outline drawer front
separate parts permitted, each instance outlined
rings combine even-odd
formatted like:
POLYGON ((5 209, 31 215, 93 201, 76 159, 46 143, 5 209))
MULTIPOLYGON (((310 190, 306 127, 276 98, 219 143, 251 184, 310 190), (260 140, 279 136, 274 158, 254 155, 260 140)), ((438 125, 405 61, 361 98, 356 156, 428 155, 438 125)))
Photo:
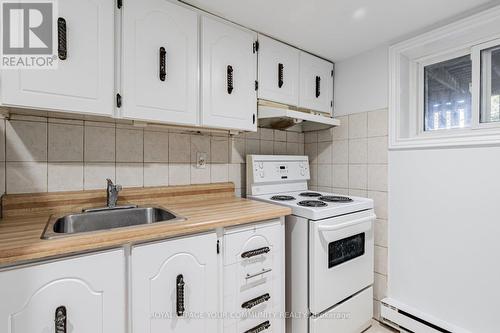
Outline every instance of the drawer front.
POLYGON ((224 264, 227 265, 237 262, 245 262, 245 264, 262 261, 271 256, 276 249, 280 250, 283 246, 284 229, 280 220, 274 220, 267 223, 237 228, 231 228, 226 230, 224 237, 224 264))
POLYGON ((373 313, 373 290, 371 286, 355 296, 340 304, 319 317, 312 317, 310 320, 310 333, 328 333, 332 332, 353 333, 358 333, 363 331, 370 326, 373 313))

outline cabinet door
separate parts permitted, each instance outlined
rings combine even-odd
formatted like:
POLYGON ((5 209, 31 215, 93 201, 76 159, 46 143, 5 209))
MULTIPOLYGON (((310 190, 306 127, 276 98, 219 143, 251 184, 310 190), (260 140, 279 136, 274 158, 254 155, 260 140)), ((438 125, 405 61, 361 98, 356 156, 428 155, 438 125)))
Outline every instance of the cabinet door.
POLYGON ((2 104, 10 106, 106 115, 113 115, 114 109, 114 0, 108 0, 96 1, 92 0, 66 0, 58 2, 59 16, 66 20, 67 56, 66 60, 59 60, 57 69, 49 70, 42 69, 38 70, 3 70, 1 74, 2 86, 2 104))
POLYGON ((57 332, 55 325, 57 312, 66 316, 59 322, 66 325, 66 330, 61 332, 82 333, 96 333, 125 332, 125 280, 124 257, 122 250, 97 254, 0 272, 0 292, 2 299, 0 303, 0 331, 7 333, 38 333, 57 332))
POLYGON ((138 246, 132 248, 132 307, 133 333, 166 333, 170 332, 183 333, 199 332, 212 333, 217 331, 218 321, 214 318, 209 318, 208 314, 217 312, 219 300, 218 295, 217 260, 216 245, 217 239, 215 233, 211 233, 138 246))
POLYGON ((198 121, 198 16, 196 12, 173 3, 167 0, 130 0, 123 6, 122 57, 122 100, 121 115, 126 118, 163 122, 186 125, 196 125, 198 121))
POLYGON ((256 117, 257 105, 255 85, 256 75, 256 65, 257 57, 253 50, 253 44, 256 39, 256 34, 250 31, 239 28, 212 18, 202 17, 202 82, 203 87, 202 96, 202 125, 210 127, 256 131, 256 117))
POLYGON ((258 63, 259 81, 259 87, 258 92, 259 98, 267 100, 296 106, 298 105, 299 67, 299 50, 265 36, 259 35, 259 59, 258 63))
POLYGON ((305 108, 332 114, 333 94, 333 77, 332 73, 333 69, 333 64, 329 62, 301 51, 300 56, 300 83, 299 106, 305 108))

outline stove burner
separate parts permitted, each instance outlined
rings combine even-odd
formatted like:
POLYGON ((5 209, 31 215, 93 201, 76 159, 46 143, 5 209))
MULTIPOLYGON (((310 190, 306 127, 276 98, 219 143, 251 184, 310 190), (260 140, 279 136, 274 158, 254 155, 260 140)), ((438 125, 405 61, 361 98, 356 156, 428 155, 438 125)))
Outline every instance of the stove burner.
POLYGON ((298 202, 299 207, 300 206, 307 207, 323 207, 328 205, 324 202, 315 200, 307 200, 298 202))
POLYGON ((343 196, 322 196, 318 198, 319 200, 327 202, 333 202, 342 203, 351 202, 354 200, 350 198, 343 196))
POLYGON ((289 201, 294 200, 296 199, 292 196, 284 195, 276 195, 271 197, 271 200, 282 201, 289 201))
POLYGON ((299 194, 300 196, 309 197, 320 197, 321 195, 320 193, 314 192, 304 192, 299 194))

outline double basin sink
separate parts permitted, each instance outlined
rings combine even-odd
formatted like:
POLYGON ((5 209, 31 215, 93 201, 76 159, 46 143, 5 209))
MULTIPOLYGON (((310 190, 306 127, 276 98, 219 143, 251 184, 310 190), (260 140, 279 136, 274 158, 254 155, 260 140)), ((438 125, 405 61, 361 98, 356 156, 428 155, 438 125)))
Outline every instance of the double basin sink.
POLYGON ((116 229, 119 228, 130 228, 136 226, 161 223, 170 223, 184 221, 185 219, 166 209, 160 207, 148 206, 124 206, 120 207, 95 209, 86 210, 80 213, 76 213, 63 216, 51 216, 42 235, 42 239, 49 239, 92 232, 116 229))

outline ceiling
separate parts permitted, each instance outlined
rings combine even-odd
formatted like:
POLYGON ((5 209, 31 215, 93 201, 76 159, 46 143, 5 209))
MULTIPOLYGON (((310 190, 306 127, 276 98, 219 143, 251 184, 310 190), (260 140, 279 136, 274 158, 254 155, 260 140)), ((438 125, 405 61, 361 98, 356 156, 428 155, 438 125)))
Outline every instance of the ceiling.
POLYGON ((322 0, 182 0, 195 6, 296 46, 334 61, 342 60, 384 44, 393 42, 435 26, 440 25, 465 14, 500 3, 500 1, 478 0, 322 0))

